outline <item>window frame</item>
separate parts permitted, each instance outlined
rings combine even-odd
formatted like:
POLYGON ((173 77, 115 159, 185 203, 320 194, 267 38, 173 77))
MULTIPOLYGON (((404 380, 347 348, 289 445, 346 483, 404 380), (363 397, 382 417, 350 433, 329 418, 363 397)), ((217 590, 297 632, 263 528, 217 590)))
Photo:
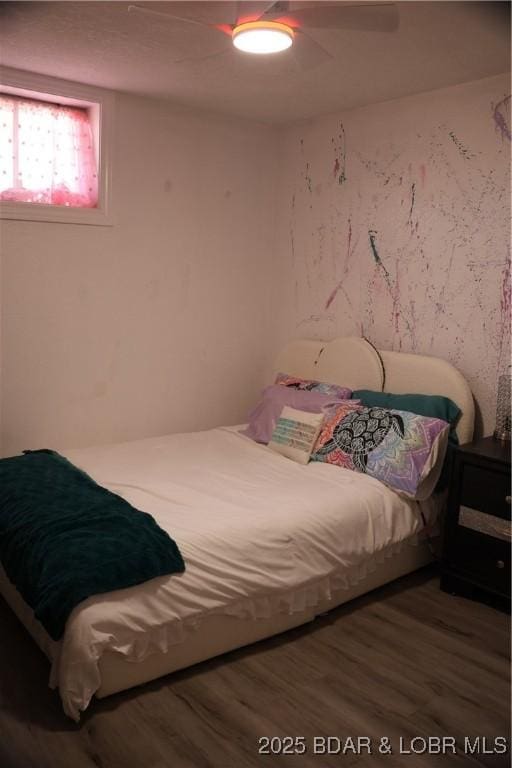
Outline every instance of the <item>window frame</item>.
POLYGON ((89 111, 95 144, 98 150, 98 205, 94 208, 85 208, 36 203, 9 201, 0 201, 0 219, 108 226, 113 224, 111 205, 112 201, 112 138, 114 110, 114 96, 111 92, 91 86, 23 71, 2 68, 0 79, 0 92, 37 100, 85 108, 89 111))

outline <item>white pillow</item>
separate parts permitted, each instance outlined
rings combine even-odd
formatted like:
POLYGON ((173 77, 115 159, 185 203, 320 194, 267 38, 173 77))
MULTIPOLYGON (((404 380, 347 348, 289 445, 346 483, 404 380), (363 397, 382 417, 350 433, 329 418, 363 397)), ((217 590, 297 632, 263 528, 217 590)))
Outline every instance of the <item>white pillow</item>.
POLYGON ((270 441, 267 446, 271 449, 301 464, 307 464, 324 420, 324 413, 310 413, 285 406, 278 419, 270 441))

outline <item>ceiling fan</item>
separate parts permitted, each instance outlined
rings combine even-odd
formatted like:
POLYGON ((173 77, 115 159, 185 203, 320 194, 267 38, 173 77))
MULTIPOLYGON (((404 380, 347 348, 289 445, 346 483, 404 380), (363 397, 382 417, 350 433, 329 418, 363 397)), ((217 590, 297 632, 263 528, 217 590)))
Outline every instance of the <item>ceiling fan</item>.
MULTIPOLYGON (((396 2, 323 2, 319 0, 302 0, 296 3, 285 0, 245 0, 236 3, 146 3, 142 5, 130 5, 127 10, 132 13, 145 13, 179 23, 197 25, 209 28, 215 33, 229 36, 235 48, 248 53, 261 54, 277 53, 291 47, 296 61, 301 69, 310 69, 331 58, 331 54, 309 34, 309 30, 322 29, 344 29, 386 32, 397 30, 399 19, 396 2), (201 7, 208 6, 221 7, 221 17, 212 22, 212 13, 201 14, 201 7), (180 15, 173 12, 177 5, 196 9, 193 16, 180 15), (172 6, 170 11, 161 9, 165 6, 172 6)), ((181 59, 176 63, 212 57, 209 55, 205 57, 192 57, 181 59)), ((226 48, 212 56, 222 55, 232 48, 226 48)))

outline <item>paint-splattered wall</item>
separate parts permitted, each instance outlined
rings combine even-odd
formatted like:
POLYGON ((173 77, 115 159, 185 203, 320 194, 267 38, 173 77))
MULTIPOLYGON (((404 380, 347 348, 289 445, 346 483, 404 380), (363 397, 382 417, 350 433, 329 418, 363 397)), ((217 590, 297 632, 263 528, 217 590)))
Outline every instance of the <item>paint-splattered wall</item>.
POLYGON ((293 337, 330 338, 340 335, 364 335, 381 348, 435 355, 451 361, 468 379, 482 413, 486 433, 493 429, 497 374, 508 364, 510 352, 509 312, 510 306, 509 215, 510 195, 510 101, 508 76, 499 76, 469 84, 376 105, 293 126, 283 131, 281 153, 283 162, 277 239, 280 343, 293 337))

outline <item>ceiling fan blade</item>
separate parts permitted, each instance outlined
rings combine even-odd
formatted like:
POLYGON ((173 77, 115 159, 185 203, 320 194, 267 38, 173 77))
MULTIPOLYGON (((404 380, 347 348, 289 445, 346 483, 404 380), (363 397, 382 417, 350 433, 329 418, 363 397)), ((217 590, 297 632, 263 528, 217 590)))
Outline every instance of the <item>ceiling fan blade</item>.
POLYGON ((143 13, 142 14, 155 16, 166 19, 169 21, 177 21, 220 31, 224 31, 221 26, 213 24, 203 21, 170 13, 132 4, 128 6, 128 12, 131 13, 143 13))
POLYGON ((300 27, 312 28, 349 29, 386 32, 397 30, 399 22, 398 6, 394 3, 365 3, 360 5, 351 5, 326 6, 322 5, 305 7, 290 12, 289 16, 297 22, 300 27))
POLYGON ((271 12, 274 6, 279 5, 278 0, 242 0, 236 3, 236 14, 233 20, 234 25, 246 22, 259 20, 263 16, 271 12))
POLYGON ((296 30, 297 38, 294 44, 291 48, 291 52, 298 66, 302 70, 307 70, 312 69, 320 65, 333 58, 330 53, 306 33, 301 30, 296 30))
POLYGON ((184 57, 179 59, 175 59, 171 62, 174 64, 181 64, 194 63, 217 59, 224 56, 231 51, 231 47, 221 49, 223 50, 215 52, 214 53, 201 56, 184 57))
POLYGON ((128 13, 137 12, 148 15, 148 14, 169 20, 215 29, 227 35, 231 36, 233 27, 239 24, 250 21, 255 21, 259 19, 268 12, 272 11, 273 7, 279 5, 278 0, 244 0, 239 2, 229 3, 232 7, 232 11, 226 19, 224 23, 215 23, 213 22, 181 15, 167 11, 159 10, 156 8, 132 4, 128 6, 128 13))

